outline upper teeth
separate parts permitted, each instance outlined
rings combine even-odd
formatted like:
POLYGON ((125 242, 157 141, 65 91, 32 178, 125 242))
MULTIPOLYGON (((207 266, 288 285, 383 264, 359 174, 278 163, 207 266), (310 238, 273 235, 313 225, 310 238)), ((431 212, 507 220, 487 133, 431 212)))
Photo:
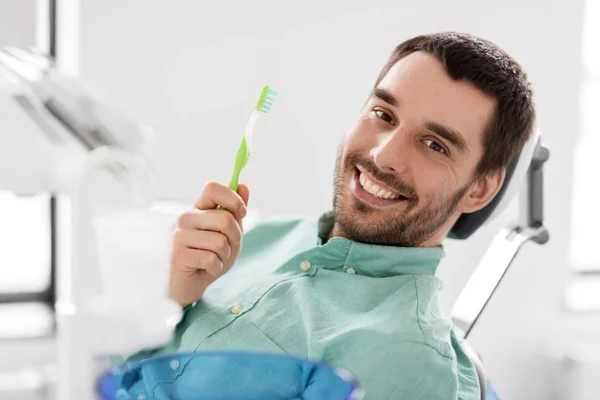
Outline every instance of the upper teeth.
POLYGON ((380 187, 374 183, 362 173, 360 173, 359 180, 362 187, 367 191, 373 195, 380 198, 389 199, 396 199, 400 197, 399 195, 387 190, 380 187))

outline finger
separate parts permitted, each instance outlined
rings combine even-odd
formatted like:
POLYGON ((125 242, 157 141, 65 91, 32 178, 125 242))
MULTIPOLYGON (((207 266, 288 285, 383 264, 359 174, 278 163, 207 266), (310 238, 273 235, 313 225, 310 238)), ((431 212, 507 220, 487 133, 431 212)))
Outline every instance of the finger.
POLYGON ((216 253, 206 250, 193 249, 184 247, 180 247, 177 252, 176 258, 174 261, 176 265, 189 269, 201 271, 205 271, 209 274, 215 277, 219 277, 223 270, 223 264, 216 253))
POLYGON ((186 229, 177 229, 174 234, 174 241, 178 244, 192 249, 205 250, 211 251, 217 254, 222 263, 226 263, 231 255, 231 249, 227 237, 223 234, 218 232, 186 229))
POLYGON ((250 192, 248 187, 244 184, 239 184, 238 186, 237 193, 239 194, 243 201, 246 206, 247 208, 248 206, 250 192))
POLYGON ((209 210, 217 208, 217 206, 222 206, 232 213, 237 220, 245 217, 247 210, 244 202, 240 195, 226 186, 215 182, 207 183, 195 205, 196 208, 202 210, 209 210))
POLYGON ((239 223, 229 211, 213 209, 215 210, 192 210, 185 213, 180 216, 178 223, 179 229, 190 229, 208 231, 219 232, 226 236, 230 246, 235 249, 240 245, 242 234, 242 229, 239 223))

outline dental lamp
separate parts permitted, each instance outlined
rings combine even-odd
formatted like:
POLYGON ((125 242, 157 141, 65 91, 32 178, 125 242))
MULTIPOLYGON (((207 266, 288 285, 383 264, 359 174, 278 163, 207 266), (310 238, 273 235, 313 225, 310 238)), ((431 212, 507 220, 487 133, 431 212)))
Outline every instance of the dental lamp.
POLYGON ((71 204, 70 254, 59 266, 57 273, 57 298, 56 305, 58 372, 56 398, 63 400, 94 399, 94 377, 109 365, 108 356, 160 345, 168 342, 181 315, 181 308, 166 296, 167 273, 137 275, 139 269, 126 270, 122 264, 144 265, 153 256, 143 251, 151 243, 162 251, 155 264, 167 256, 167 221, 149 212, 152 199, 148 160, 152 149, 153 137, 151 132, 102 102, 79 83, 58 73, 46 57, 17 48, 1 48, 0 56, 0 189, 23 195, 46 193, 65 196, 71 204), (136 238, 127 254, 113 247, 117 237, 128 241, 136 238), (166 233, 162 237, 156 231, 166 233))

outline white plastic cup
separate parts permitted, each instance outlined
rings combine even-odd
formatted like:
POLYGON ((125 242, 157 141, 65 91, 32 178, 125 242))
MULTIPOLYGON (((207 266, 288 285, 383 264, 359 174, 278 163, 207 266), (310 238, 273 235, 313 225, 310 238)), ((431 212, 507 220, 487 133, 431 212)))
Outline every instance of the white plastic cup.
POLYGON ((168 292, 170 258, 172 247, 172 236, 176 221, 172 215, 148 211, 129 211, 107 214, 93 218, 92 224, 96 241, 96 247, 98 266, 102 282, 102 292, 111 302, 130 310, 156 303, 167 298, 168 292))

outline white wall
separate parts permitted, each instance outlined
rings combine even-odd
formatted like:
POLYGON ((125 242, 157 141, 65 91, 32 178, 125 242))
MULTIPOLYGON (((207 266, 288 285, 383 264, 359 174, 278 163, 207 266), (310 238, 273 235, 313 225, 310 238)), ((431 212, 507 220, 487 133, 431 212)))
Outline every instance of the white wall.
POLYGON ((35 0, 0 0, 0 46, 7 46, 28 47, 33 46, 35 35, 34 27, 35 17, 35 0))
MULTIPOLYGON (((570 183, 573 142, 577 135, 577 91, 581 76, 580 55, 583 0, 508 0, 487 3, 476 0, 435 1, 321 1, 286 2, 275 0, 241 1, 153 0, 82 1, 81 69, 83 77, 156 129, 159 141, 157 179, 160 196, 192 201, 207 180, 227 181, 244 125, 261 86, 269 83, 281 92, 271 115, 262 121, 254 141, 254 153, 243 179, 252 187, 251 205, 268 215, 289 212, 316 215, 330 206, 333 165, 338 141, 358 112, 378 72, 394 46, 411 35, 442 30, 468 31, 494 41, 523 63, 536 88, 539 119, 552 156, 547 169, 547 224, 553 237, 547 246, 526 245, 472 336, 472 341, 481 354, 499 392, 506 399, 552 399, 556 358, 571 340, 589 339, 600 332, 598 318, 570 318, 563 312, 562 293, 567 275, 566 254, 570 183)), ((448 309, 497 228, 515 216, 515 206, 502 218, 467 243, 447 243, 447 256, 438 273, 447 283, 442 297, 448 309)))

